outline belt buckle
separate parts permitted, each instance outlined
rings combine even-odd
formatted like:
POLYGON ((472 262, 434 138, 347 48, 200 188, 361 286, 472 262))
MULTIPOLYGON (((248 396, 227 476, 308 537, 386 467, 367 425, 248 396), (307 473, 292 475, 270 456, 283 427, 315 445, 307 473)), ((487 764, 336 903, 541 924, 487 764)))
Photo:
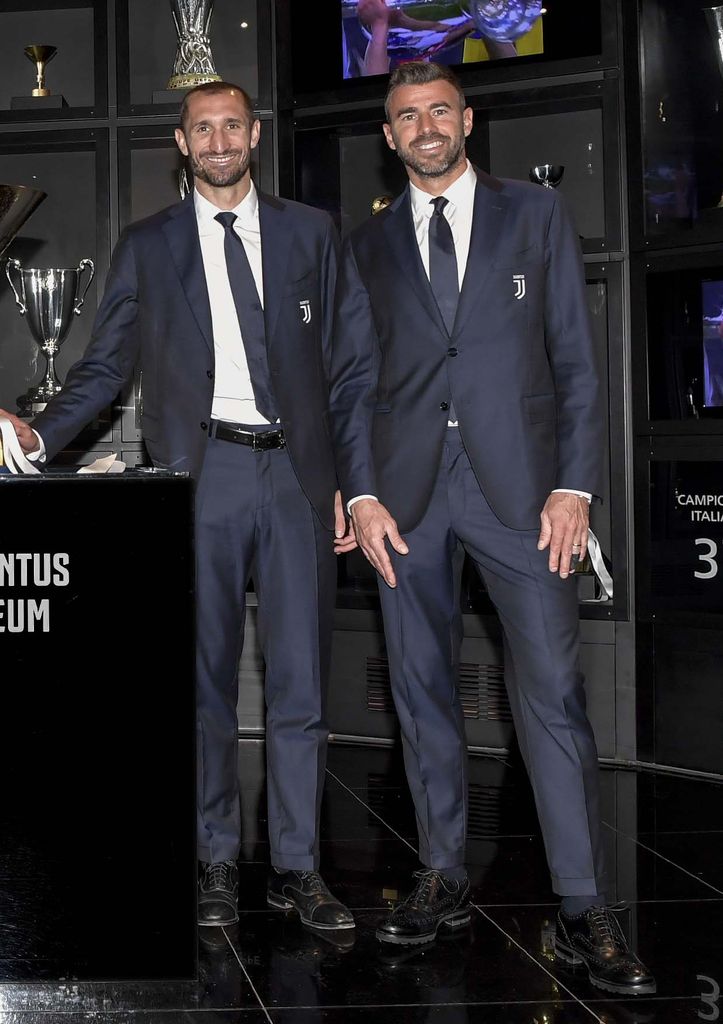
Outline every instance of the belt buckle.
POLYGON ((272 431, 257 432, 253 434, 252 451, 257 453, 279 448, 284 448, 286 442, 280 430, 272 431))

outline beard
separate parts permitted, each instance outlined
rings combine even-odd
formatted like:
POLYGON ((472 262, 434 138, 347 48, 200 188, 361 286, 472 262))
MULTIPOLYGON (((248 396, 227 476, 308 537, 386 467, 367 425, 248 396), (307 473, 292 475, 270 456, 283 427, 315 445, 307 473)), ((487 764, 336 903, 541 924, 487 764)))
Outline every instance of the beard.
POLYGON ((239 155, 241 158, 238 163, 222 168, 215 168, 192 155, 189 157, 193 176, 213 187, 228 187, 236 184, 245 176, 250 164, 250 150, 244 154, 239 151, 229 151, 229 154, 217 154, 221 155, 239 155))
POLYGON ((444 176, 458 164, 465 148, 465 135, 461 132, 451 138, 440 135, 431 136, 416 140, 408 146, 402 146, 395 138, 394 140, 398 156, 407 167, 420 177, 434 178, 444 176), (447 143, 446 147, 436 153, 427 155, 415 149, 415 143, 425 143, 443 141, 447 143))

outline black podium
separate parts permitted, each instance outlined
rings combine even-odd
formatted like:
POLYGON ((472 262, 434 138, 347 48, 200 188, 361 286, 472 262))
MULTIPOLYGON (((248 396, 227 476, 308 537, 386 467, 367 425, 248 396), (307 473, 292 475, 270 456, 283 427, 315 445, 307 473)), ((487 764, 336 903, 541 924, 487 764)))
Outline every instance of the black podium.
POLYGON ((195 856, 192 501, 191 482, 184 476, 154 471, 133 470, 110 477, 47 472, 39 477, 0 476, 0 661, 2 710, 0 724, 0 980, 193 979, 196 974, 196 860, 195 856))

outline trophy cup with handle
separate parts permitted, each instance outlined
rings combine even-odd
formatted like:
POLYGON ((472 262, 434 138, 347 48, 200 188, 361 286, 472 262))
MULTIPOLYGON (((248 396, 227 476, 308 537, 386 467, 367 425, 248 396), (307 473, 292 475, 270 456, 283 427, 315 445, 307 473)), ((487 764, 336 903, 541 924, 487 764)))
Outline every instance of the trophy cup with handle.
MULTIPOLYGON (((47 196, 46 192, 24 186, 0 184, 0 257, 10 244, 22 226, 37 207, 47 196)), ((9 473, 8 464, 8 456, 4 454, 2 441, 0 441, 0 473, 9 473)))
POLYGON ((23 268, 18 259, 8 259, 6 266, 6 274, 13 290, 20 314, 26 317, 33 338, 46 359, 46 371, 42 381, 17 399, 20 416, 31 416, 42 410, 50 399, 60 391, 62 386, 55 370, 55 358, 69 332, 74 314, 79 315, 87 292, 94 275, 94 265, 92 260, 84 258, 76 269, 55 269, 23 268), (86 269, 89 275, 81 294, 81 278, 86 269), (12 278, 15 274, 18 284, 12 278))
POLYGON ((564 175, 565 165, 539 164, 529 169, 529 177, 530 181, 548 188, 557 188, 560 184, 564 175))
POLYGON ((213 0, 170 0, 178 41, 177 50, 172 75, 167 84, 167 90, 186 90, 201 84, 220 80, 220 76, 216 73, 209 38, 209 28, 213 6, 213 0))

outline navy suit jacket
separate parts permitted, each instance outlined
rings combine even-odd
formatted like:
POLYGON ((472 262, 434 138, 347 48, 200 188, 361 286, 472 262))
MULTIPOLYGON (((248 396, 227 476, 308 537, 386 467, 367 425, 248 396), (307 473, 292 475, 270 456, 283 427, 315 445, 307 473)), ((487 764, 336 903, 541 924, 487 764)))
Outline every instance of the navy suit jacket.
MULTIPOLYGON (((211 314, 192 194, 182 202, 127 228, 118 242, 88 348, 68 374, 62 391, 32 422, 43 440, 50 458, 67 445, 81 429, 114 399, 137 365, 143 372, 142 434, 154 465, 199 476, 204 456, 213 395, 214 351, 211 314)), ((326 528, 334 528, 333 502, 336 480, 328 423, 328 385, 334 293, 339 242, 331 218, 318 210, 259 192, 267 351, 273 390, 286 437, 289 455, 302 488, 326 528)))
POLYGON ((453 331, 447 333, 423 266, 413 227, 409 187, 388 208, 353 231, 345 243, 338 280, 330 406, 338 474, 345 500, 360 494, 374 494, 386 505, 403 532, 413 529, 427 508, 437 474, 448 417, 447 404, 453 399, 464 444, 481 488, 499 520, 516 530, 539 528, 539 514, 551 490, 560 487, 600 494, 603 421, 579 241, 560 194, 537 185, 498 179, 478 170, 470 250, 453 331))

